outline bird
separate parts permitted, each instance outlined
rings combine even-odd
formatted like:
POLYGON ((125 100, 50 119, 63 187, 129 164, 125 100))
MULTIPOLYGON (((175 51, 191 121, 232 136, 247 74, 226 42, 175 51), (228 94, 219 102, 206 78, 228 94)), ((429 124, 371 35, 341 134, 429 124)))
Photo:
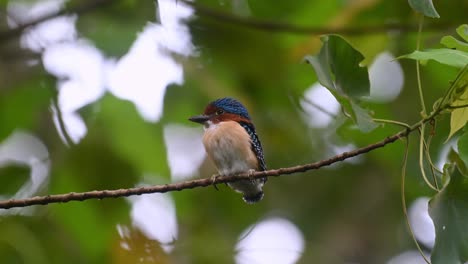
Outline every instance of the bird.
MULTIPOLYGON (((213 162, 220 176, 227 176, 245 172, 262 171, 267 170, 262 145, 256 133, 255 127, 246 108, 236 99, 225 97, 210 102, 206 107, 203 114, 190 117, 189 120, 204 125, 204 133, 202 141, 208 156, 213 162)), ((229 187, 243 195, 243 199, 246 203, 251 204, 258 202, 264 197, 263 188, 267 178, 263 178, 251 179, 228 183, 229 187)))

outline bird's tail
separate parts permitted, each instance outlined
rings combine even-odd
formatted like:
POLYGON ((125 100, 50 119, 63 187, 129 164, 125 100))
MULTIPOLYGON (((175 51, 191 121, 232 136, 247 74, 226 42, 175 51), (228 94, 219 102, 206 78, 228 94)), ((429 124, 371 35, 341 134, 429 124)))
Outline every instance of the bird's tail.
POLYGON ((244 201, 249 204, 253 204, 258 202, 263 198, 264 194, 262 190, 258 190, 260 191, 252 194, 244 195, 243 198, 244 201))

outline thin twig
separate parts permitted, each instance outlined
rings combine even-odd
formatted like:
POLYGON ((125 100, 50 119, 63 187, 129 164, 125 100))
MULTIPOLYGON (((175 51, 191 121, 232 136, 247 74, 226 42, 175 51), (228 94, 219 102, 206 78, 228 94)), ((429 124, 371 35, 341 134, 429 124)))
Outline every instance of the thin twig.
POLYGON ((0 201, 0 208, 6 209, 17 207, 24 207, 34 205, 43 205, 53 203, 63 203, 71 201, 81 201, 91 199, 98 199, 122 197, 152 193, 164 193, 174 191, 180 191, 186 189, 191 189, 199 187, 206 187, 212 185, 250 179, 285 175, 314 170, 342 161, 349 158, 363 154, 382 147, 399 139, 408 136, 411 132, 420 127, 434 117, 441 111, 436 111, 426 118, 418 122, 409 128, 401 131, 378 142, 349 152, 345 152, 330 158, 316 162, 308 164, 251 173, 243 173, 231 176, 220 176, 168 184, 124 189, 110 190, 104 190, 76 193, 75 192, 55 195, 39 196, 23 199, 15 199, 0 201))
POLYGON ((372 120, 375 122, 386 124, 391 124, 401 126, 405 128, 410 128, 410 125, 407 124, 399 121, 394 120, 390 120, 384 119, 373 118, 372 120))

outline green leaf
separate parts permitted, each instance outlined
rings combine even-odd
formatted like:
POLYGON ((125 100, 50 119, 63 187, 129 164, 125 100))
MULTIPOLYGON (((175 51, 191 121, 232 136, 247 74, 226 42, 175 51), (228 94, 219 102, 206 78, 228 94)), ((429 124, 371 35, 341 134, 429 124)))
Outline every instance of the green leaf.
POLYGON ((398 58, 406 58, 411 59, 418 60, 425 64, 429 60, 434 60, 440 63, 459 68, 461 68, 468 64, 468 53, 463 51, 444 48, 439 49, 430 49, 423 51, 414 51, 413 53, 401 56, 398 58))
POLYGON ((468 43, 466 43, 456 39, 452 36, 444 36, 441 40, 441 44, 442 44, 448 48, 450 49, 454 49, 466 52, 468 52, 468 43))
POLYGON ((365 132, 369 132, 376 128, 378 125, 372 119, 368 111, 367 111, 354 102, 351 102, 351 106, 354 112, 355 116, 355 120, 357 124, 361 131, 365 132))
POLYGON ((461 109, 456 109, 452 112, 451 116, 450 127, 450 131, 449 135, 447 139, 451 138, 457 131, 464 127, 468 120, 468 108, 459 108, 461 109))
POLYGON ((468 42, 468 25, 466 24, 462 24, 464 25, 460 25, 456 30, 456 32, 460 35, 458 36, 462 37, 465 42, 468 42))
POLYGON ((368 132, 378 126, 372 120, 370 114, 356 103, 356 100, 364 96, 368 96, 370 91, 370 86, 367 68, 358 65, 364 59, 363 55, 356 50, 340 36, 334 35, 328 35, 321 38, 323 44, 321 49, 317 55, 313 56, 307 56, 303 59, 308 63, 311 64, 315 71, 319 82, 330 91, 341 105, 345 111, 363 132, 368 132))
MULTIPOLYGON (((447 99, 441 104, 448 104, 453 107, 462 106, 468 105, 468 64, 460 71, 455 80, 449 89, 446 97, 447 99)), ((450 131, 447 140, 451 138, 459 129, 463 128, 468 121, 468 107, 460 107, 453 110, 451 114, 450 127, 450 131)))
POLYGON ((459 156, 464 163, 465 164, 465 168, 468 164, 468 131, 465 130, 467 129, 466 127, 464 132, 459 138, 457 143, 458 147, 459 156))
POLYGON ((101 101, 102 110, 100 113, 101 123, 105 125, 106 132, 110 143, 114 151, 120 156, 142 172, 157 175, 169 176, 169 170, 166 155, 166 148, 163 137, 162 129, 162 125, 159 123, 155 125, 144 121, 137 111, 134 105, 127 101, 120 100, 110 95, 105 95, 101 101))
POLYGON ((441 39, 441 43, 445 46, 450 49, 456 49, 461 51, 468 52, 468 41, 468 25, 466 24, 462 24, 464 25, 459 26, 456 30, 460 37, 466 41, 466 42, 461 41, 457 39, 452 36, 445 36, 441 39))
POLYGON ((428 17, 434 18, 438 18, 440 17, 434 6, 432 2, 432 0, 408 0, 409 4, 413 10, 417 11, 428 17))
POLYGON ((137 33, 143 30, 148 21, 152 21, 155 19, 154 8, 154 3, 151 1, 135 1, 120 1, 106 8, 98 9, 90 15, 83 16, 79 16, 77 22, 77 27, 80 33, 93 42, 96 47, 104 51, 106 55, 115 56, 119 57, 125 54, 137 37, 137 33))
POLYGON ((12 195, 16 193, 25 184, 26 184, 30 177, 30 171, 31 173, 30 167, 20 164, 16 164, 12 163, 4 167, 0 167, 0 195, 12 195))
POLYGON ((55 80, 49 77, 43 76, 34 76, 27 80, 23 81, 21 84, 11 87, 11 89, 5 89, 6 92, 0 91, 0 140, 4 139, 16 129, 20 128, 27 129, 31 129, 40 124, 41 116, 48 112, 48 108, 50 104, 50 99, 52 96, 52 89, 55 89, 55 80))
POLYGON ((432 253, 431 258, 432 264, 445 263, 463 263, 468 260, 468 195, 468 178, 460 173, 457 167, 451 175, 449 183, 445 186, 443 190, 433 197, 429 203, 429 213, 434 222, 436 233, 435 244, 432 253))
POLYGON ((323 44, 321 49, 317 55, 313 56, 306 56, 305 61, 311 64, 314 68, 320 83, 329 89, 333 89, 339 91, 341 94, 346 95, 352 98, 359 98, 363 96, 368 96, 370 92, 370 86, 367 68, 359 66, 359 63, 364 60, 364 56, 358 51, 351 46, 348 42, 338 35, 327 35, 320 38, 323 44))

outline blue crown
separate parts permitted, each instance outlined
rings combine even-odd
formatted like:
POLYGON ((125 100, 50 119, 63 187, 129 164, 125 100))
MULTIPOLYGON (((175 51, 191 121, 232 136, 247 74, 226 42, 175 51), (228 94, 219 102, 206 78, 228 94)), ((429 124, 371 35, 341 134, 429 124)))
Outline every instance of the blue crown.
POLYGON ((246 108, 238 101, 232 98, 223 98, 213 101, 211 104, 218 108, 222 109, 226 112, 239 115, 246 118, 250 120, 250 117, 246 108))

